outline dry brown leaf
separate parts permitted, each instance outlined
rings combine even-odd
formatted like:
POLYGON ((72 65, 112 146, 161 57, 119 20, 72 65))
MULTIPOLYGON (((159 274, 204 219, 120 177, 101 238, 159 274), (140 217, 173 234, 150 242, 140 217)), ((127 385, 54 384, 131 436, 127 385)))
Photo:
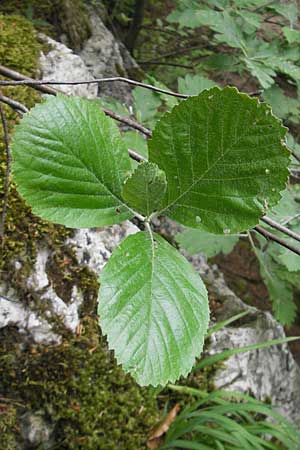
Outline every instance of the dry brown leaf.
POLYGON ((172 423, 175 419, 180 409, 180 405, 177 403, 168 414, 164 420, 155 430, 148 439, 147 444, 148 449, 153 450, 155 450, 162 442, 162 437, 166 434, 170 427, 172 423))

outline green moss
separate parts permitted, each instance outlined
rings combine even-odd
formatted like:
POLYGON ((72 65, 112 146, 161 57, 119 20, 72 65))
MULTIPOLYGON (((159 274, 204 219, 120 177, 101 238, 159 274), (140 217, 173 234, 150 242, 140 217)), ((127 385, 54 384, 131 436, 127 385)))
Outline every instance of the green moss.
POLYGON ((2 399, 0 402, 0 434, 1 438, 0 449, 7 449, 12 450, 17 449, 16 435, 18 431, 17 414, 17 410, 15 406, 11 404, 6 402, 2 399))
POLYGON ((36 0, 1 0, 0 11, 7 14, 19 14, 24 16, 40 29, 56 38, 62 34, 66 35, 69 44, 73 49, 78 50, 81 48, 84 41, 89 38, 91 31, 88 15, 86 9, 82 0, 46 0, 42 1, 36 0))
POLYGON ((55 424, 54 434, 56 443, 60 449, 84 449, 129 450, 145 448, 145 443, 149 430, 158 420, 156 401, 148 389, 138 387, 132 379, 116 366, 111 354, 106 350, 103 339, 99 337, 97 320, 87 316, 83 322, 83 334, 62 345, 45 348, 33 348, 20 352, 19 347, 14 344, 6 344, 0 353, 0 374, 3 393, 32 411, 43 410, 47 419, 55 424))

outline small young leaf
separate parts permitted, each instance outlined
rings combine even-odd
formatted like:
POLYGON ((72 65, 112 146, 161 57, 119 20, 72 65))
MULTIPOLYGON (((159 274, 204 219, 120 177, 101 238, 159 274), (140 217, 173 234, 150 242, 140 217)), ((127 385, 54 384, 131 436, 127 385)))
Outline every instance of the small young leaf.
POLYGON ((256 225, 267 207, 276 204, 280 199, 280 192, 284 189, 288 174, 289 152, 283 143, 286 130, 272 114, 268 106, 239 92, 234 88, 227 88, 222 89, 214 88, 204 91, 199 95, 182 102, 158 122, 149 145, 149 159, 165 171, 168 183, 167 192, 163 200, 161 210, 173 219, 189 227, 203 229, 212 233, 232 234, 256 225))
POLYGON ((103 332, 107 334, 109 347, 115 351, 116 358, 126 372, 130 372, 140 385, 164 385, 169 381, 174 381, 181 375, 186 375, 191 369, 196 357, 200 355, 208 325, 209 316, 207 292, 199 276, 179 252, 158 235, 154 235, 154 241, 147 232, 140 232, 125 239, 115 251, 100 274, 99 306, 98 311, 103 332))
POLYGON ((127 150, 113 121, 105 116, 96 102, 78 97, 68 97, 60 95, 56 97, 48 97, 46 101, 36 106, 25 116, 17 127, 12 148, 14 177, 19 191, 26 201, 33 209, 33 213, 45 219, 71 227, 88 227, 109 225, 120 222, 134 216, 121 198, 121 191, 123 183, 130 173, 131 166, 127 150))
POLYGON ((208 257, 212 257, 220 253, 227 254, 231 252, 238 241, 240 237, 231 235, 217 235, 200 230, 194 229, 187 229, 182 232, 176 235, 176 240, 180 246, 184 248, 191 254, 201 253, 208 257))
POLYGON ((122 196, 126 203, 131 206, 134 210, 147 216, 148 216, 158 208, 165 193, 167 185, 165 173, 155 164, 147 162, 140 163, 131 176, 125 182, 122 192, 122 196))

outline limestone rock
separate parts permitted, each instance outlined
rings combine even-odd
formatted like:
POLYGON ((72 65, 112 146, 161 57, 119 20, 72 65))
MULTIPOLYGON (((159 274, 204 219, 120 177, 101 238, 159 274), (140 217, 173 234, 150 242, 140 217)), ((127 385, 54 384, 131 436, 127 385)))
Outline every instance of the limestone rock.
MULTIPOLYGON (((285 416, 298 425, 300 424, 300 370, 287 345, 286 344, 238 354, 225 361, 225 367, 217 371, 213 382, 217 388, 252 394, 256 398, 262 400, 271 400, 285 416)), ((273 317, 270 313, 261 311, 247 305, 232 291, 227 286, 223 276, 216 266, 210 267, 202 255, 189 256, 188 258, 202 277, 210 292, 217 298, 221 305, 216 312, 218 320, 223 320, 245 310, 249 312, 242 320, 242 324, 238 326, 227 327, 212 336, 208 354, 215 354, 225 350, 259 343, 285 337, 284 329, 273 317)))
POLYGON ((105 263, 106 263, 115 247, 126 237, 139 231, 137 227, 127 220, 125 223, 105 228, 95 230, 83 229, 77 230, 73 238, 68 239, 67 244, 72 246, 75 250, 78 261, 80 264, 84 264, 98 276, 105 263))
MULTIPOLYGON (((86 42, 80 54, 80 56, 94 77, 95 78, 100 78, 122 76, 126 76, 126 69, 120 49, 120 45, 110 31, 106 28, 101 19, 92 9, 90 19, 92 27, 92 35, 86 42)), ((103 83, 99 84, 98 96, 111 96, 127 104, 131 102, 130 88, 128 86, 118 82, 112 83, 103 83)), ((126 66, 129 67, 130 61, 134 64, 128 55, 126 66)), ((127 52, 122 47, 122 53, 127 52)))
POLYGON ((46 421, 42 414, 38 412, 34 413, 30 412, 26 412, 21 418, 21 434, 26 444, 26 448, 35 448, 40 445, 44 443, 43 448, 50 448, 53 444, 53 442, 51 446, 51 439, 52 428, 46 421))
MULTIPOLYGON (((92 75, 81 58, 70 49, 63 44, 56 41, 44 35, 40 35, 42 40, 52 48, 47 54, 42 53, 40 60, 40 66, 43 80, 60 81, 78 81, 76 80, 87 81, 93 79, 92 75)), ((72 94, 89 98, 93 98, 97 96, 97 84, 89 84, 85 85, 76 85, 72 86, 64 85, 56 85, 55 87, 67 94, 72 94)))
POLYGON ((0 329, 9 326, 17 327, 20 333, 25 334, 25 336, 29 336, 37 343, 44 344, 55 343, 55 344, 60 342, 60 336, 53 332, 51 326, 46 320, 42 318, 35 312, 26 307, 19 301, 15 298, 0 296, 0 329))

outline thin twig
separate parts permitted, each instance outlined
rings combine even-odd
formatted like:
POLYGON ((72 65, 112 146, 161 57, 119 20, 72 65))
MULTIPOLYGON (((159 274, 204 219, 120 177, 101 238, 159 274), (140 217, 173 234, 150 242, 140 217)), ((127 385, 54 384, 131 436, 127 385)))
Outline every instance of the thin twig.
POLYGON ((133 120, 120 115, 112 111, 105 108, 102 108, 105 114, 116 120, 125 124, 132 128, 136 129, 137 130, 143 134, 148 137, 152 137, 152 133, 151 130, 138 123, 133 120))
POLYGON ((154 61, 158 61, 158 60, 175 56, 182 54, 187 53, 194 50, 200 50, 202 47, 198 44, 193 46, 180 48, 175 50, 174 51, 159 55, 154 59, 156 60, 152 59, 143 61, 138 61, 139 64, 146 64, 150 63, 154 61))
POLYGON ((300 162, 300 155, 299 155, 292 149, 290 149, 293 156, 296 160, 300 162))
MULTIPOLYGON (((136 122, 130 120, 109 111, 110 110, 106 110, 103 112, 107 113, 108 112, 113 114, 113 118, 122 122, 126 121, 125 123, 129 126, 137 129, 148 137, 152 136, 151 135, 151 131, 141 125, 136 123, 136 122)), ((128 151, 130 157, 138 162, 145 161, 146 159, 141 155, 134 150, 129 148, 128 151)), ((15 101, 7 97, 5 97, 5 102, 3 99, 3 103, 4 102, 15 110, 15 101)), ((18 111, 22 114, 26 112, 28 112, 28 110, 22 103, 16 102, 18 105, 18 111)), ((0 95, 0 103, 4 96, 0 95)))
MULTIPOLYGON (((34 82, 35 80, 7 67, 2 65, 0 65, 0 74, 9 78, 13 80, 20 81, 32 81, 34 82)), ((33 88, 43 93, 53 95, 57 95, 58 89, 55 89, 49 86, 41 85, 37 85, 33 88)))
POLYGON ((289 217, 280 224, 285 225, 286 225, 297 218, 300 217, 300 213, 298 213, 294 215, 289 217))
MULTIPOLYGON (((25 82, 32 83, 28 85, 34 89, 43 93, 53 95, 57 95, 60 91, 58 89, 49 87, 42 84, 39 82, 46 83, 42 80, 38 80, 39 84, 35 84, 34 82, 37 81, 25 76, 18 72, 12 70, 4 66, 0 65, 0 74, 4 75, 24 84, 25 82)), ((150 130, 131 119, 126 118, 108 109, 103 108, 104 113, 114 119, 127 125, 132 128, 136 129, 148 137, 151 137, 152 134, 150 130)), ((76 82, 73 83, 76 84, 76 82)))
POLYGON ((130 148, 128 148, 128 152, 130 157, 134 160, 138 162, 146 161, 146 158, 145 158, 134 150, 130 148))
POLYGON ((296 254, 300 255, 300 248, 298 248, 290 244, 282 239, 271 233, 264 228, 258 225, 253 228, 253 229, 266 238, 267 240, 271 240, 284 247, 296 254))
POLYGON ((151 61, 153 62, 139 62, 140 65, 155 65, 166 66, 183 68, 192 70, 194 67, 193 65, 189 65, 172 63, 156 61, 151 61))
POLYGON ((2 102, 6 104, 12 108, 14 110, 19 113, 27 113, 29 110, 21 103, 17 101, 5 96, 0 94, 0 102, 2 102))
POLYGON ((88 80, 66 81, 40 80, 26 79, 10 81, 4 80, 0 80, 0 86, 16 86, 20 85, 33 86, 61 85, 79 85, 96 84, 112 82, 120 82, 135 86, 136 87, 140 87, 151 90, 155 92, 176 97, 184 99, 190 97, 187 95, 165 89, 159 88, 155 86, 130 79, 122 77, 110 77, 108 78, 103 78, 88 80))
POLYGON ((283 225, 266 216, 265 216, 261 218, 261 221, 265 222, 266 224, 279 231, 296 240, 300 242, 300 235, 299 235, 283 225))
POLYGON ((4 181, 4 191, 2 203, 2 209, 0 225, 0 236, 1 242, 3 239, 5 227, 5 224, 7 209, 9 190, 9 184, 11 165, 11 156, 9 144, 9 134, 7 121, 4 109, 0 101, 0 113, 4 134, 4 139, 6 154, 6 169, 4 181))

